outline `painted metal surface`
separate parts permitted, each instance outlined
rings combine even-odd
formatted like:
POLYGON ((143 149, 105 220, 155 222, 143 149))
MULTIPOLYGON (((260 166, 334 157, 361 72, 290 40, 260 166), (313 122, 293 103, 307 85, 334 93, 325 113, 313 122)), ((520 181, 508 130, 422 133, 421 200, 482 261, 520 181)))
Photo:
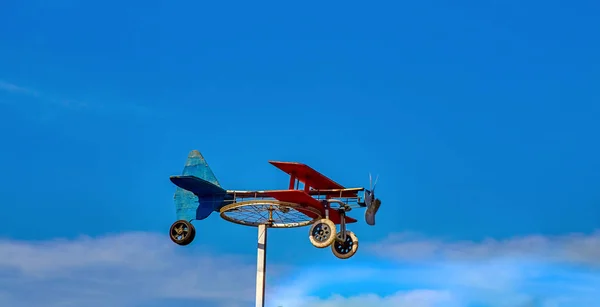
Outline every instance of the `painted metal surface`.
MULTIPOLYGON (((355 188, 333 189, 323 189, 315 190, 317 189, 310 190, 306 193, 312 196, 316 197, 323 196, 327 196, 341 198, 358 198, 358 192, 364 191, 366 189, 361 187, 355 188)), ((276 190, 256 191, 234 190, 227 190, 227 194, 237 197, 242 198, 254 198, 269 197, 269 193, 273 191, 288 191, 286 190, 276 190)))
POLYGON ((292 177, 308 186, 317 189, 343 189, 343 186, 305 164, 295 162, 291 162, 269 161, 269 163, 275 166, 292 177))
POLYGON ((183 220, 190 221, 196 218, 196 212, 199 205, 198 199, 193 193, 177 187, 174 196, 174 201, 176 213, 177 220, 183 220))
POLYGON ((221 188, 219 183, 203 156, 197 150, 193 150, 189 154, 181 176, 171 176, 171 181, 178 186, 174 195, 174 201, 177 219, 190 221, 193 220, 202 220, 208 217, 213 211, 219 211, 224 204, 224 200, 227 196, 225 190, 221 188))
POLYGON ((203 196, 208 195, 219 194, 223 195, 227 194, 227 191, 216 185, 210 182, 198 177, 194 176, 171 176, 170 181, 179 187, 192 192, 196 195, 203 196))
MULTIPOLYGON (((174 197, 176 212, 178 220, 203 220, 215 211, 219 211, 224 219, 251 226, 258 226, 256 292, 256 307, 265 307, 266 256, 267 248, 267 229, 273 227, 297 227, 315 224, 324 214, 328 224, 341 224, 342 239, 346 239, 345 223, 353 223, 357 221, 344 213, 351 211, 353 206, 366 207, 365 218, 369 225, 375 225, 375 215, 381 202, 374 195, 375 186, 367 190, 363 188, 346 188, 303 163, 268 161, 273 165, 290 175, 289 190, 248 191, 223 190, 216 177, 199 151, 193 150, 189 154, 181 176, 172 176, 171 180, 177 187, 174 197), (301 222, 291 222, 289 217, 293 211, 297 211, 299 216, 303 218, 301 222), (241 215, 243 219, 235 219, 225 214, 229 212, 241 215), (259 218, 248 216, 244 209, 252 209, 251 212, 258 214, 259 218), (360 201, 359 192, 364 192, 365 203, 360 201), (297 186, 301 181, 305 187, 300 191, 297 186), (331 208, 330 203, 337 203, 339 208, 331 208), (304 217, 312 218, 305 221, 304 217), (267 215, 263 215, 266 208, 267 215), (278 222, 280 217, 282 222, 278 222)), ((333 252, 337 257, 347 259, 357 251, 354 247, 354 253, 348 256, 341 256, 333 252)), ((353 241, 358 242, 354 235, 353 241)))
MULTIPOLYGON (((280 190, 276 191, 268 191, 267 194, 276 199, 281 201, 300 204, 301 205, 305 205, 320 210, 323 217, 325 214, 325 209, 322 202, 312 197, 304 191, 298 190, 280 190)), ((341 224, 341 217, 339 213, 335 210, 329 210, 329 217, 331 221, 335 224, 341 224)), ((347 216, 345 218, 346 223, 353 223, 357 222, 357 220, 347 216)))
POLYGON ((193 150, 189 153, 182 175, 187 176, 194 176, 205 180, 219 187, 221 187, 217 179, 204 158, 198 150, 193 150))
POLYGON ((257 258, 257 263, 256 286, 256 307, 264 307, 265 305, 266 264, 267 243, 267 239, 268 227, 264 224, 258 226, 258 235, 257 258))
MULTIPOLYGON (((177 187, 174 197, 177 219, 186 220, 202 220, 210 216, 212 212, 218 211, 225 205, 244 198, 274 198, 281 201, 297 203, 319 209, 324 214, 324 209, 318 199, 322 196, 327 198, 338 197, 351 198, 355 203, 358 198, 358 192, 365 188, 346 188, 303 163, 270 161, 271 164, 289 174, 292 181, 297 180, 305 184, 304 190, 241 191, 229 191, 222 188, 207 162, 198 150, 192 150, 188 156, 181 176, 173 176, 169 178, 177 187)), ((341 223, 341 218, 337 212, 332 211, 330 218, 336 224, 341 223)), ((355 223, 356 219, 346 216, 345 223, 355 223)), ((309 217, 313 217, 307 212, 309 217)))
MULTIPOLYGON (((358 192, 364 188, 355 188, 347 189, 308 166, 302 163, 269 161, 273 165, 290 174, 290 178, 305 183, 305 191, 299 190, 244 191, 228 191, 223 189, 207 162, 199 151, 193 150, 189 154, 181 176, 171 176, 170 180, 177 186, 174 197, 176 215, 178 220, 203 220, 227 204, 242 198, 261 198, 266 197, 288 202, 292 202, 313 207, 323 211, 322 205, 314 196, 323 196, 329 198, 333 196, 344 197, 358 197, 358 192), (314 188, 309 191, 308 186, 314 188)), ((337 212, 333 212, 330 218, 337 225, 342 220, 337 212)), ((346 223, 355 223, 355 219, 346 216, 346 223)), ((310 212, 306 213, 311 217, 310 212)))

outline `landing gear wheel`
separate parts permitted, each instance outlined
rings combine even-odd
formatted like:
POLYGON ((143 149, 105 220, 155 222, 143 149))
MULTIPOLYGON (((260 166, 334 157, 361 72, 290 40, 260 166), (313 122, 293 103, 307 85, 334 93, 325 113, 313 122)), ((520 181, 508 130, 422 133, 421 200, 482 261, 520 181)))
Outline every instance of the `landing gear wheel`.
POLYGON ((194 240, 196 233, 195 227, 189 222, 184 220, 179 220, 172 224, 170 231, 170 237, 173 242, 179 245, 184 246, 190 244, 194 240))
POLYGON ((337 233, 337 240, 331 245, 332 251, 335 256, 340 259, 347 259, 355 255, 358 249, 358 240, 355 234, 350 231, 346 231, 346 241, 340 242, 342 233, 337 233))
POLYGON ((324 248, 330 246, 335 239, 336 233, 336 226, 331 220, 327 219, 322 219, 315 222, 311 227, 309 233, 309 237, 310 241, 315 247, 320 248, 324 248))

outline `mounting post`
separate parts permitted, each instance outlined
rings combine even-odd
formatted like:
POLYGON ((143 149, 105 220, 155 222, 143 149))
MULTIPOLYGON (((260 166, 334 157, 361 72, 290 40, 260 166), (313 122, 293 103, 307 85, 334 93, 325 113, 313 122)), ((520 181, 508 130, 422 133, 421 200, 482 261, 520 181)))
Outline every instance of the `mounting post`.
POLYGON ((258 235, 257 258, 257 264, 256 287, 256 307, 265 307, 265 291, 266 263, 267 241, 267 234, 268 226, 264 224, 258 225, 258 235))

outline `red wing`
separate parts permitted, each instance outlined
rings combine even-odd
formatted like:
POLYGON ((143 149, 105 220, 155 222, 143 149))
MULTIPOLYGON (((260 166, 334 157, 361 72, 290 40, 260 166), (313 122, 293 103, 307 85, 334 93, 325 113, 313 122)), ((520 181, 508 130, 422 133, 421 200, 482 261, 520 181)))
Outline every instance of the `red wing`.
MULTIPOLYGON (((266 194, 280 201, 289 202, 312 207, 320 211, 323 217, 325 216, 324 207, 320 201, 312 197, 305 192, 300 190, 275 190, 271 191, 266 191, 266 194)), ((341 218, 340 214, 335 210, 329 210, 329 214, 330 220, 336 224, 340 224, 341 218)), ((353 223, 358 221, 350 217, 346 216, 346 223, 353 223)), ((314 214, 310 214, 310 212, 299 210, 304 213, 308 216, 314 218, 314 214)))
POLYGON ((344 189, 344 187, 336 182, 315 170, 307 165, 300 163, 294 162, 290 162, 268 161, 270 163, 289 175, 294 176, 301 182, 308 185, 314 189, 344 189))

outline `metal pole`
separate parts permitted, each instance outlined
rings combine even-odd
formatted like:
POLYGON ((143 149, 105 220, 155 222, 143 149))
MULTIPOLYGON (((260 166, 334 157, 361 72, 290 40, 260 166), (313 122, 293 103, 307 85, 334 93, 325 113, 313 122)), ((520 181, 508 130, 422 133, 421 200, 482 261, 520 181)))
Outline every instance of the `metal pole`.
POLYGON ((257 259, 257 264, 256 287, 256 307, 265 307, 265 289, 266 267, 267 238, 267 225, 262 224, 258 226, 258 236, 257 259))

